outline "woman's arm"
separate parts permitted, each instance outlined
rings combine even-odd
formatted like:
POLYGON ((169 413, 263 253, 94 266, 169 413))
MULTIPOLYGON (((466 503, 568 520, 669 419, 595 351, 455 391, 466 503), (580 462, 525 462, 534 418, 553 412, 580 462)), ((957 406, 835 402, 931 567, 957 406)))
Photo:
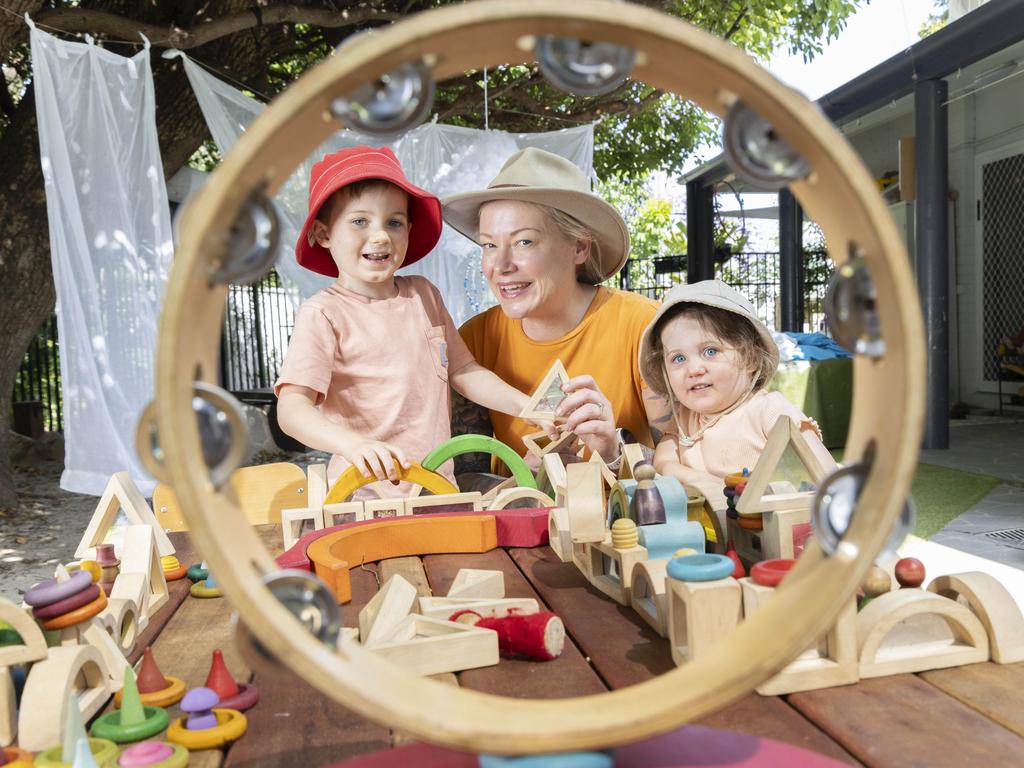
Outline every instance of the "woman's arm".
POLYGON ((317 393, 312 388, 287 383, 280 388, 278 400, 278 422, 285 432, 310 447, 341 456, 366 476, 374 475, 378 480, 397 480, 396 460, 406 469, 410 464, 399 447, 383 442, 369 439, 326 418, 316 406, 317 393))

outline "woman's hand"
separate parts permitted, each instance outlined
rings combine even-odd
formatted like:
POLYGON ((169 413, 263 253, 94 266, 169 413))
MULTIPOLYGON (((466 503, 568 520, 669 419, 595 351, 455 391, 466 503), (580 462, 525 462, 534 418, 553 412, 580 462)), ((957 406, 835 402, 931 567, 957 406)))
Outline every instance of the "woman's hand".
POLYGON ((398 447, 380 441, 368 440, 361 440, 348 445, 338 453, 361 472, 366 477, 372 476, 379 480, 398 481, 398 472, 395 461, 406 470, 410 465, 403 452, 398 447))
POLYGON ((594 379, 589 374, 572 378, 564 384, 562 389, 567 395, 561 402, 555 412, 556 417, 563 420, 562 429, 575 433, 591 451, 598 453, 605 462, 613 462, 618 458, 620 449, 616 431, 615 418, 610 401, 601 391, 594 379))

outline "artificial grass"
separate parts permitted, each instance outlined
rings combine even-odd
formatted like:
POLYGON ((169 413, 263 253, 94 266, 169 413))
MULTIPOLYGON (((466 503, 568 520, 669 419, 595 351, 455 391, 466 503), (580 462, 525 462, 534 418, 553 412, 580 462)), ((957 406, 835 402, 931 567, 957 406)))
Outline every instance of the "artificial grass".
MULTIPOLYGON (((957 517, 975 505, 1002 481, 998 478, 930 464, 919 463, 912 484, 911 493, 916 509, 916 519, 913 534, 921 538, 928 538, 936 533, 957 517)), ((842 463, 842 449, 835 449, 830 451, 837 462, 842 463)))

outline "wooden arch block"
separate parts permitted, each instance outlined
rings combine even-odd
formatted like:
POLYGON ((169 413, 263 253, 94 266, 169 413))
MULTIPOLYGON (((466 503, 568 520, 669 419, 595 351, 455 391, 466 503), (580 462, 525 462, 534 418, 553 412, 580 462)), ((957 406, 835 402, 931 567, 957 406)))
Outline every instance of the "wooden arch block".
POLYGON ((539 490, 525 487, 511 487, 500 492, 486 509, 491 510, 500 510, 505 509, 512 503, 526 499, 537 501, 536 507, 556 507, 555 501, 547 494, 539 490))
POLYGON ((47 655, 47 647, 45 638, 40 628, 27 612, 8 600, 0 598, 0 621, 7 622, 21 637, 24 644, 0 646, 0 668, 43 660, 47 655))
POLYGON ((10 667, 0 665, 0 748, 8 746, 12 744, 17 734, 17 705, 14 684, 10 667))
POLYGON ((632 575, 636 564, 647 560, 648 552, 645 547, 638 545, 624 549, 618 549, 612 546, 610 533, 603 542, 590 544, 589 553, 590 557, 589 580, 593 586, 620 604, 629 607, 631 603, 632 575))
POLYGON ((989 643, 985 630, 978 617, 962 604, 930 592, 907 588, 877 596, 857 614, 857 637, 861 678, 865 678, 924 671, 986 661, 989 657, 989 643), (930 627, 915 618, 937 616, 948 629, 941 633, 942 626, 933 620, 930 627))
POLYGON ((937 577, 928 585, 928 591, 953 600, 962 597, 967 603, 969 608, 977 615, 989 637, 991 657, 996 663, 1006 664, 1024 661, 1024 617, 1019 607, 1007 590, 991 575, 981 572, 968 572, 937 577))
POLYGON ((666 576, 667 559, 655 559, 638 562, 633 566, 630 591, 630 602, 632 609, 661 636, 665 638, 667 630, 666 576))

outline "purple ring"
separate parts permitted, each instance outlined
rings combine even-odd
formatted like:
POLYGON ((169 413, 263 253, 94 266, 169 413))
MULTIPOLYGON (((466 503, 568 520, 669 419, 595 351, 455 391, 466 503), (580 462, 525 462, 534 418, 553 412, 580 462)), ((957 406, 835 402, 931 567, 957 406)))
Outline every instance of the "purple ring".
POLYGON ((83 590, 93 583, 91 574, 86 571, 79 570, 71 573, 69 579, 63 582, 52 579, 39 583, 26 592, 24 600, 27 604, 35 608, 43 607, 65 599, 83 590))
POLYGON ((100 588, 98 584, 93 583, 84 589, 64 599, 32 610, 34 617, 40 620, 46 620, 58 617, 83 606, 94 600, 99 596, 100 588))
POLYGON ((240 711, 246 711, 255 705, 259 700, 259 692, 255 685, 244 683, 237 683, 239 691, 235 696, 220 700, 216 706, 219 708, 230 709, 240 711))

